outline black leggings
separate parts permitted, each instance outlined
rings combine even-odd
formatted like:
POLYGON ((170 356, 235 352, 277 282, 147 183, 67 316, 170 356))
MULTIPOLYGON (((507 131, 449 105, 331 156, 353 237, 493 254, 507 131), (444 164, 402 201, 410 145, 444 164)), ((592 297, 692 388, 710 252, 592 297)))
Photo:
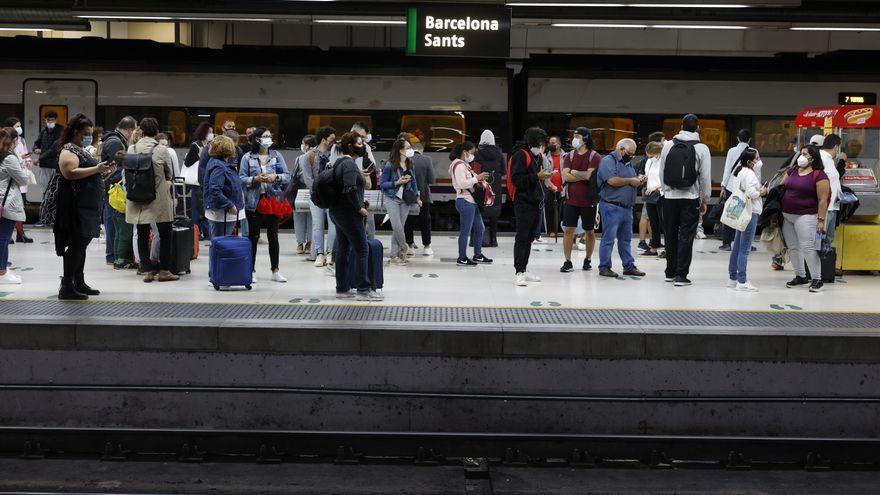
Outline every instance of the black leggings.
MULTIPOLYGON (((160 252, 159 265, 158 269, 163 270, 169 270, 171 266, 172 246, 172 222, 161 222, 156 224, 160 243, 159 248, 160 252)), ((142 271, 156 271, 157 267, 153 266, 150 257, 150 253, 149 240, 151 228, 151 224, 137 224, 138 244, 138 250, 142 271)))
POLYGON ((249 236, 252 246, 252 271, 255 266, 257 244, 260 237, 261 229, 265 226, 269 243, 269 249, 271 268, 273 272, 279 269, 279 242, 278 237, 279 219, 273 215, 266 215, 250 211, 246 211, 249 229, 249 236))
POLYGON ((647 203, 646 208, 652 231, 650 243, 651 248, 656 249, 660 247, 663 222, 662 217, 662 197, 657 204, 647 203))
POLYGON ((63 255, 63 279, 72 281, 78 276, 81 280, 84 275, 84 268, 87 248, 92 239, 84 237, 71 239, 70 244, 66 249, 63 255))

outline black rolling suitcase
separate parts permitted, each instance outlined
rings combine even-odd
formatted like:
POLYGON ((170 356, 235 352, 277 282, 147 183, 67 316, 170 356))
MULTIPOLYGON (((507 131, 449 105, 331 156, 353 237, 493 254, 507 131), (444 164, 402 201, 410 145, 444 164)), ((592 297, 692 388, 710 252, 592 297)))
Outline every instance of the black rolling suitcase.
POLYGON ((172 197, 182 203, 182 209, 178 207, 175 211, 175 217, 172 224, 172 229, 171 238, 172 242, 171 255, 171 264, 170 271, 174 274, 191 274, 190 261, 195 258, 194 248, 195 240, 192 220, 185 216, 187 211, 186 204, 185 195, 180 193, 186 188, 182 178, 174 178, 172 189, 172 197))
POLYGON ((834 247, 830 247, 830 249, 819 252, 822 274, 822 281, 825 283, 835 283, 836 263, 836 250, 834 247))

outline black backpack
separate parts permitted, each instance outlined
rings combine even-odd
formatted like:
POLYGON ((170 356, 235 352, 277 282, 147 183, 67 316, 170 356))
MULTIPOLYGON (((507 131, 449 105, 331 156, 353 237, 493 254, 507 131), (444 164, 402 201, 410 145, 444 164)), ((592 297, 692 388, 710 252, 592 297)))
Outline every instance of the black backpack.
POLYGON ((126 198, 134 203, 144 204, 148 204, 155 200, 157 196, 156 189, 152 157, 152 148, 148 153, 136 154, 126 154, 123 159, 124 180, 125 182, 126 198))
POLYGON ((337 174, 337 170, 341 168, 340 163, 346 158, 344 157, 338 159, 332 167, 327 168, 320 172, 313 182, 310 193, 310 198, 313 203, 320 208, 329 208, 335 206, 341 202, 343 192, 343 185, 341 177, 337 174))
POLYGON ((663 181, 665 185, 675 189, 688 189, 696 183, 697 179, 696 154, 695 146, 700 141, 684 141, 673 138, 673 145, 667 155, 664 167, 663 181))

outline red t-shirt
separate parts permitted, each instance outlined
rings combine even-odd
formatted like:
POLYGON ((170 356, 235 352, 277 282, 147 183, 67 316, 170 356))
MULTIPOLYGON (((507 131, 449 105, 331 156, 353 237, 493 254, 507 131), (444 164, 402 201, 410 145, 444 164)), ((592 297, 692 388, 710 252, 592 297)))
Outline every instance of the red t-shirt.
MULTIPOLYGON (((568 168, 574 171, 580 171, 585 172, 589 169, 593 169, 597 169, 602 159, 601 155, 593 150, 589 150, 581 156, 576 150, 565 154, 563 168, 568 168), (570 155, 573 158, 569 159, 570 155)), ((595 206, 588 200, 589 188, 589 180, 582 180, 580 181, 572 182, 568 184, 568 197, 565 204, 580 207, 584 207, 595 206)), ((596 170, 592 171, 596 174, 596 170)))
POLYGON ((562 180, 561 173, 562 175, 561 162, 561 154, 551 155, 553 164, 553 169, 556 173, 551 177, 551 183, 556 186, 557 190, 561 192, 562 188, 562 180))

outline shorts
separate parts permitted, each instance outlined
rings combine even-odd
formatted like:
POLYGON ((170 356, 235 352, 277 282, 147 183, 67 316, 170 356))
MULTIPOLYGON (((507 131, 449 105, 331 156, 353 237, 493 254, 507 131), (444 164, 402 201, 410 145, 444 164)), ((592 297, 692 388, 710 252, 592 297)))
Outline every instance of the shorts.
POLYGON ((584 230, 588 232, 595 230, 597 207, 593 206, 584 207, 565 204, 563 207, 562 222, 563 226, 569 228, 576 228, 580 218, 584 230))

